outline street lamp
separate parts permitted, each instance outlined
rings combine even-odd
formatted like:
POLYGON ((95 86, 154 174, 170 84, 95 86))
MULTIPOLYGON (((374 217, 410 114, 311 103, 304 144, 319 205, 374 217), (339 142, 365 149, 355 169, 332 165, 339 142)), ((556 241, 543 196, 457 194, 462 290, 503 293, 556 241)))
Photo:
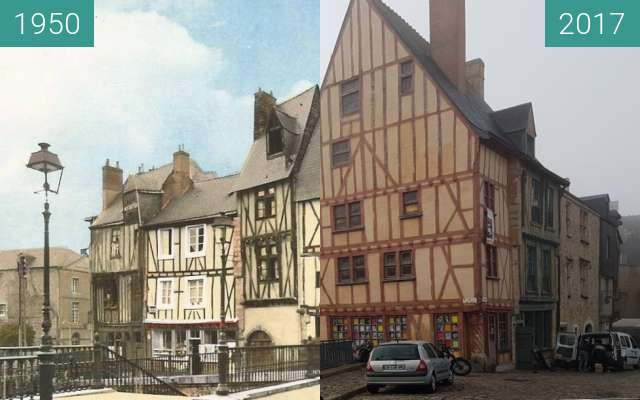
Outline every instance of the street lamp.
POLYGON ((19 287, 18 291, 19 295, 18 314, 18 346, 21 347, 24 345, 27 340, 24 334, 24 303, 23 299, 25 294, 23 293, 26 288, 26 282, 22 283, 26 280, 27 274, 27 257, 23 253, 19 253, 17 261, 18 283, 19 287))
POLYGON ((48 151, 49 144, 45 143, 39 143, 40 150, 31 154, 27 167, 35 170, 44 173, 44 179, 43 190, 35 193, 45 192, 45 198, 43 215, 44 219, 44 263, 43 286, 44 290, 43 317, 42 327, 43 333, 41 346, 41 350, 38 356, 39 362, 40 388, 40 400, 51 400, 53 395, 53 379, 55 370, 55 366, 53 362, 54 354, 52 351, 52 342, 49 332, 51 327, 50 312, 50 278, 49 251, 49 224, 50 216, 48 196, 49 192, 58 194, 64 168, 61 163, 57 155, 48 151), (57 188, 52 190, 48 181, 48 174, 60 171, 57 188))
POLYGON ((220 307, 220 322, 221 328, 218 339, 219 345, 218 359, 219 381, 216 390, 216 395, 229 395, 229 390, 227 385, 228 379, 229 349, 227 345, 225 328, 226 314, 226 275, 228 256, 233 235, 233 231, 234 227, 231 220, 225 217, 220 221, 213 225, 219 229, 220 236, 219 240, 221 252, 221 284, 220 307), (231 240, 226 240, 228 235, 231 240))

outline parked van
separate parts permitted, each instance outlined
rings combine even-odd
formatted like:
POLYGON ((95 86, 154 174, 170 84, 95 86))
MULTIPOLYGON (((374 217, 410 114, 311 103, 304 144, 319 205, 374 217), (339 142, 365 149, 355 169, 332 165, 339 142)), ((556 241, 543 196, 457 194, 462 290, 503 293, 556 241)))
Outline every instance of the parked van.
POLYGON ((577 360, 581 349, 585 348, 591 351, 595 346, 599 346, 605 349, 606 367, 618 369, 623 369, 628 366, 632 367, 636 369, 640 368, 640 347, 633 337, 623 332, 606 332, 602 333, 588 333, 578 336, 572 333, 558 333, 554 359, 555 364, 567 367, 572 367, 577 365, 577 360))

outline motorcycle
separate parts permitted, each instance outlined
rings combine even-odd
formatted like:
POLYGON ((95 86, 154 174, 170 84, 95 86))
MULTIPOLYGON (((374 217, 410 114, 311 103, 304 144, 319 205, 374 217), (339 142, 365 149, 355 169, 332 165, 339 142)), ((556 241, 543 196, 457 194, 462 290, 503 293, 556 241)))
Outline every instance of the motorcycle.
POLYGON ((367 362, 370 354, 373 349, 373 345, 371 341, 366 341, 358 345, 355 345, 353 349, 353 358, 357 361, 363 363, 367 362))
POLYGON ((457 357, 451 349, 446 346, 443 350, 445 357, 449 360, 450 366, 451 371, 456 375, 460 376, 464 376, 468 375, 471 371, 471 365, 469 361, 461 357, 457 357))

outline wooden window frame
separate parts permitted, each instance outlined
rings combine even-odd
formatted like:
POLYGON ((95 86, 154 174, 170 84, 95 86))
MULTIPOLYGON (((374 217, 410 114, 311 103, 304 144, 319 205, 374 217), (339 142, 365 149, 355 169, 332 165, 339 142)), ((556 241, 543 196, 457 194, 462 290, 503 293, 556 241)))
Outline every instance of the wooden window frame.
POLYGON ((330 333, 332 340, 351 340, 351 331, 350 327, 351 323, 350 318, 343 316, 334 316, 329 318, 329 325, 330 333), (333 330, 334 326, 338 326, 344 328, 340 330, 333 330), (341 335, 334 335, 334 333, 340 333, 341 335), (341 322, 338 325, 337 322, 341 322), (338 338, 337 336, 342 336, 338 338))
POLYGON ((80 290, 79 291, 80 283, 80 278, 76 277, 72 277, 71 280, 71 294, 75 295, 79 294, 80 290))
POLYGON ((336 273, 336 285, 348 285, 361 284, 368 283, 368 273, 367 269, 366 256, 363 254, 357 254, 355 255, 345 255, 347 256, 336 257, 335 261, 336 273), (340 272, 340 264, 341 260, 348 260, 349 279, 341 279, 340 272), (359 279, 355 278, 356 274, 356 270, 355 259, 359 259, 362 258, 363 263, 362 265, 363 277, 359 279))
POLYGON ((276 198, 276 188, 274 185, 270 185, 261 188, 255 191, 255 220, 262 220, 272 218, 276 216, 277 201, 276 198), (259 213, 260 207, 260 203, 264 203, 264 208, 265 212, 262 216, 259 213), (266 213, 267 209, 269 212, 269 214, 266 213), (262 191, 265 194, 261 194, 262 191), (267 208, 267 203, 269 205, 267 208))
POLYGON ((340 83, 340 108, 341 116, 344 117, 353 115, 357 114, 361 112, 362 105, 361 92, 361 83, 359 77, 355 77, 340 83), (344 97, 355 94, 358 95, 357 96, 357 102, 356 100, 357 108, 354 110, 345 112, 344 107, 344 97), (347 91, 345 88, 348 84, 356 82, 353 89, 347 91))
POLYGON ((258 282, 261 283, 268 283, 279 282, 281 275, 281 247, 280 243, 276 241, 277 242, 264 242, 255 244, 257 274, 258 282), (266 279, 262 277, 262 261, 266 261, 268 270, 275 272, 272 274, 268 272, 266 279), (267 254, 262 256, 260 249, 263 248, 267 248, 267 254), (272 246, 276 248, 275 254, 271 252, 272 246), (270 263, 275 262, 275 269, 270 263))
POLYGON ((484 197, 485 207, 493 211, 495 215, 495 194, 496 190, 494 184, 487 180, 484 183, 484 197))
MULTIPOLYGON (((284 136, 284 129, 279 125, 275 125, 277 126, 272 126, 268 128, 266 136, 267 157, 268 159, 275 158, 284 154, 285 147, 284 136), (275 152, 271 149, 272 145, 271 140, 273 135, 278 134, 280 138, 280 142, 281 148, 275 152)), ((273 115, 272 118, 276 118, 273 115)))
POLYGON ((382 271, 383 281, 389 282, 390 281, 398 281, 413 280, 416 278, 415 271, 415 251, 412 249, 403 249, 382 253, 382 271), (402 254, 410 254, 411 258, 411 274, 402 274, 402 267, 409 264, 403 264, 402 259, 402 254), (393 266, 394 270, 394 275, 387 275, 387 267, 391 266, 391 264, 387 265, 387 256, 391 256, 392 254, 394 258, 393 266))
POLYGON ((175 228, 162 228, 157 230, 157 236, 158 234, 157 240, 158 260, 174 259, 174 253, 173 249, 175 234, 175 228), (162 233, 168 231, 169 233, 169 253, 165 253, 165 250, 162 243, 162 233))
POLYGON ((395 340, 407 340, 408 326, 408 315, 388 315, 385 320, 385 328, 386 340, 392 341, 395 340), (399 331, 400 337, 395 336, 396 329, 392 329, 398 326, 400 327, 399 331))
POLYGON ((509 316, 509 312, 501 312, 496 314, 497 334, 497 342, 498 352, 505 353, 511 351, 511 325, 509 316), (502 339, 506 339, 506 343, 503 346, 502 339), (504 318, 504 321, 501 320, 504 318), (504 326, 501 324, 504 323, 504 326))
POLYGON ((398 72, 399 72, 398 84, 399 86, 398 91, 401 96, 412 94, 414 92, 415 82, 414 75, 415 67, 414 63, 412 59, 407 60, 403 61, 399 64, 399 68, 398 72), (403 81, 408 78, 411 81, 410 88, 405 91, 403 88, 403 81), (403 71, 403 67, 407 64, 410 68, 408 72, 403 71))
POLYGON ((542 226, 544 222, 544 215, 543 211, 544 205, 544 192, 542 184, 540 180, 536 178, 532 178, 531 191, 531 211, 530 215, 531 221, 534 225, 542 226), (538 196, 536 196, 536 187, 538 192, 538 196))
POLYGON ((71 304, 71 311, 70 309, 71 314, 71 318, 70 323, 77 324, 80 322, 80 302, 78 301, 72 301, 71 304))
POLYGON ((173 278, 159 278, 158 280, 156 305, 156 309, 161 310, 165 310, 173 308, 173 278), (164 283, 169 283, 169 290, 168 297, 169 301, 168 303, 164 303, 163 293, 163 289, 164 283))
POLYGON ((118 226, 118 228, 112 228, 110 231, 110 259, 117 259, 121 258, 122 254, 121 241, 121 230, 118 226), (115 236, 114 233, 118 233, 115 236))
POLYGON ((526 244, 525 247, 526 254, 525 254, 527 265, 526 273, 525 290, 526 293, 537 293, 539 289, 539 285, 538 281, 539 277, 538 268, 538 249, 536 245, 526 244), (534 264, 532 268, 531 263, 530 256, 532 253, 534 256, 534 264), (529 281, 531 276, 533 276, 533 280, 529 281), (533 283, 533 287, 530 286, 531 281, 533 283), (531 271, 535 272, 531 275, 531 271), (533 253, 530 251, 533 250, 533 253))
POLYGON ((546 186, 544 193, 544 220, 545 228, 553 230, 555 227, 555 209, 554 205, 555 199, 555 189, 550 186, 546 186))
POLYGON ((553 291, 553 259, 552 250, 549 248, 542 248, 541 255, 542 255, 541 274, 541 287, 542 293, 547 295, 551 295, 553 291), (548 253, 548 259, 544 257, 548 253), (548 260, 548 266, 546 261, 548 260))
POLYGON ((339 233, 351 231, 356 230, 360 230, 364 228, 364 216, 362 212, 362 201, 354 201, 351 202, 333 205, 331 209, 332 214, 331 216, 333 229, 334 233, 339 233), (344 207, 346 224, 344 227, 338 227, 336 216, 336 209, 339 207, 344 207), (357 225, 351 225, 351 218, 359 214, 360 223, 357 225), (359 209, 359 213, 352 215, 352 207, 357 204, 359 209))
MULTIPOLYGON (((186 237, 186 250, 185 254, 187 258, 200 257, 205 255, 207 247, 207 224, 198 224, 194 225, 187 226, 185 231, 186 237), (202 250, 191 251, 191 229, 198 229, 202 228, 202 250)), ((200 236, 198 232, 196 235, 197 240, 196 244, 196 248, 199 247, 199 238, 200 236)))
POLYGON ((193 276, 186 279, 186 283, 187 289, 186 287, 187 296, 186 303, 184 309, 193 309, 202 308, 205 303, 205 276, 193 276), (200 302, 196 304, 192 304, 191 288, 192 282, 198 282, 199 280, 202 284, 202 292, 200 298, 200 302))
POLYGON ((421 191, 418 189, 410 189, 412 190, 407 190, 401 193, 400 216, 401 219, 417 218, 422 216, 421 191), (416 198, 415 202, 407 202, 405 198, 406 194, 407 195, 411 193, 416 193, 416 198), (415 204, 418 210, 414 212, 406 212, 407 206, 415 204))
POLYGON ((498 254, 497 247, 493 245, 489 244, 485 244, 486 260, 486 264, 487 268, 486 277, 488 279, 499 279, 498 268, 498 254))
POLYGON ((350 138, 345 140, 339 140, 331 143, 331 160, 332 168, 340 168, 351 164, 351 153, 350 138), (336 151, 336 146, 347 143, 347 149, 340 152, 336 151), (344 154, 348 155, 347 160, 343 161, 336 161, 336 157, 344 154))

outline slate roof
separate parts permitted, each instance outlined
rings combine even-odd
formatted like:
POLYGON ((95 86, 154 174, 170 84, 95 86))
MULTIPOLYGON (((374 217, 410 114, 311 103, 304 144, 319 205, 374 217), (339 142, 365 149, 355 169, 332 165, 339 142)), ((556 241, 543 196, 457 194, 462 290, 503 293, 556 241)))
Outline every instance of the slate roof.
MULTIPOLYGON (((171 173, 173 169, 173 163, 169 163, 158 168, 144 172, 129 176, 124 184, 124 193, 135 190, 161 193, 163 184, 171 173)), ((91 225, 91 228, 121 223, 123 222, 122 207, 122 194, 119 194, 108 208, 102 211, 95 219, 91 225)), ((205 180, 209 180, 215 177, 215 173, 203 171, 194 160, 190 160, 192 180, 198 182, 205 180)))
POLYGON ((532 111, 532 103, 526 103, 498 111, 497 111, 492 114, 494 120, 504 133, 511 133, 526 130, 528 127, 529 116, 532 111))
MULTIPOLYGON (((85 270, 89 273, 89 264, 88 257, 83 256, 70 249, 63 247, 50 247, 50 266, 64 268, 70 268, 78 270, 85 270)), ((43 267, 43 248, 36 248, 34 249, 16 249, 0 251, 0 270, 16 270, 17 266, 17 259, 20 253, 27 255, 28 265, 31 267, 43 267)))
POLYGON ((271 158, 267 156, 267 135, 262 135, 253 142, 239 175, 233 191, 237 192, 281 180, 289 177, 295 164, 295 159, 299 154, 304 135, 310 133, 307 126, 311 109, 317 92, 317 86, 314 86, 294 97, 276 105, 275 114, 283 127, 285 136, 284 142, 287 149, 288 155, 280 156, 271 158))
MULTIPOLYGON (((461 93, 442 71, 431 56, 430 45, 418 32, 381 0, 370 0, 371 4, 375 7, 383 18, 392 28, 405 45, 421 64, 455 106, 473 127, 476 133, 483 139, 492 140, 516 155, 529 165, 542 171, 560 183, 568 185, 568 181, 549 170, 538 161, 521 150, 508 137, 508 132, 504 132, 495 119, 495 112, 485 101, 482 97, 472 94, 461 93)), ((507 109, 503 110, 507 114, 498 115, 498 119, 507 119, 511 125, 520 125, 526 122, 518 118, 522 115, 516 106, 516 110, 507 109)))
POLYGON ((232 175, 228 176, 210 179, 194 183, 193 188, 181 196, 174 199, 150 221, 144 226, 160 225, 202 219, 229 212, 235 212, 236 208, 236 196, 231 192, 238 175, 232 175))
POLYGON ((321 158, 320 131, 319 123, 314 130, 300 167, 296 176, 295 197, 295 201, 302 201, 320 198, 321 174, 321 158))

